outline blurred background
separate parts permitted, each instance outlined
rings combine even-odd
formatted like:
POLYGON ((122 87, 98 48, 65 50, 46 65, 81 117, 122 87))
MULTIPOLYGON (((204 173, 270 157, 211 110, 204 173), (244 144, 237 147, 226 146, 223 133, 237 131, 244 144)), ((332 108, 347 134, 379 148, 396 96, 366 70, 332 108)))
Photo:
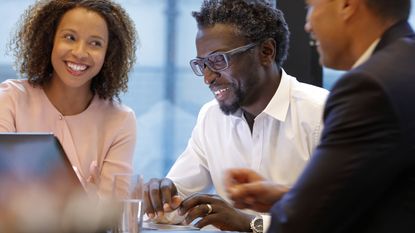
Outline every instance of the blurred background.
MULTIPOLYGON (((199 110, 201 106, 213 97, 201 78, 196 77, 192 72, 188 61, 196 56, 196 52, 194 40, 197 29, 195 21, 191 15, 192 11, 199 9, 202 0, 117 0, 125 8, 135 22, 140 41, 137 52, 138 61, 130 75, 128 92, 121 96, 123 103, 133 108, 137 117, 138 136, 134 159, 134 168, 137 173, 143 174, 145 179, 165 176, 172 164, 184 149, 189 138, 199 110)), ((314 61, 308 62, 307 66, 317 82, 307 79, 308 74, 296 73, 304 70, 296 58, 295 48, 300 48, 300 43, 309 48, 309 44, 305 42, 296 42, 295 37, 303 33, 303 27, 305 16, 305 6, 303 1, 279 0, 277 5, 284 11, 293 36, 287 68, 288 73, 295 75, 300 80, 330 89, 342 72, 322 68, 314 61), (295 18, 298 22, 291 22, 295 18)), ((16 23, 24 11, 35 0, 0 0, 0 14, 1 18, 0 35, 0 81, 19 77, 13 67, 13 57, 7 54, 7 45, 15 28, 16 23)), ((413 12, 410 22, 415 26, 415 17, 413 12)), ((311 53, 311 61, 315 54, 311 53)))

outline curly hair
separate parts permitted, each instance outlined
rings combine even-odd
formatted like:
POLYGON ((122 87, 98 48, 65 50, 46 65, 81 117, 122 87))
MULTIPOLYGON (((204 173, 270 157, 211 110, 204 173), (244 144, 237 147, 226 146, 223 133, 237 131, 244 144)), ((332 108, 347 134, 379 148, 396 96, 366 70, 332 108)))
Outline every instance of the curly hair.
POLYGON ((211 27, 218 23, 234 25, 239 33, 250 42, 261 42, 269 38, 273 38, 275 40, 277 47, 277 54, 275 58, 276 64, 281 67, 287 56, 289 44, 289 30, 281 11, 272 7, 270 3, 264 0, 204 0, 204 1, 199 12, 192 12, 192 16, 196 19, 199 28, 211 27))
POLYGON ((136 60, 135 52, 136 48, 136 33, 134 23, 122 7, 118 4, 110 0, 40 0, 29 7, 21 17, 19 24, 19 28, 9 44, 9 47, 16 59, 15 63, 21 75, 27 78, 29 82, 32 86, 43 86, 51 80, 53 69, 51 61, 51 55, 56 31, 61 19, 66 12, 77 7, 81 7, 97 13, 103 17, 106 21, 109 33, 109 41, 104 63, 100 71, 92 80, 91 87, 91 92, 98 94, 99 98, 112 100, 116 97, 119 101, 119 93, 127 91, 128 75, 136 60))

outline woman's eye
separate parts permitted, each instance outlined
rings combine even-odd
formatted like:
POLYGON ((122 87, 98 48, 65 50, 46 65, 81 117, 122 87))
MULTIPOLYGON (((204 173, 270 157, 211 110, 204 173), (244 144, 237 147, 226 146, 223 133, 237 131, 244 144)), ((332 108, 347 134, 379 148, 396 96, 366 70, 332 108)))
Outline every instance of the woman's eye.
POLYGON ((102 47, 102 43, 98 41, 92 41, 91 44, 92 46, 97 47, 102 47))
POLYGON ((72 35, 66 34, 68 35, 64 35, 64 38, 67 40, 71 40, 71 41, 75 40, 75 37, 72 35))

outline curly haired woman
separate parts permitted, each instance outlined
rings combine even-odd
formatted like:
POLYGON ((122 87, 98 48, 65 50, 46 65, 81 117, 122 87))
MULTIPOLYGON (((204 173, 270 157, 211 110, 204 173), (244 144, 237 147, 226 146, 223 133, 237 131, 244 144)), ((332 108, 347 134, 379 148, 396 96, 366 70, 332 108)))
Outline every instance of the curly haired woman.
POLYGON ((53 132, 62 145, 73 166, 78 168, 80 175, 88 193, 103 198, 111 196, 112 173, 132 172, 132 160, 136 137, 136 123, 134 111, 120 103, 119 94, 127 90, 128 74, 135 61, 136 35, 133 22, 121 6, 109 0, 42 0, 35 3, 26 10, 21 19, 20 26, 10 44, 12 50, 16 58, 16 63, 21 75, 26 79, 8 80, 0 84, 0 131, 9 132, 53 132))

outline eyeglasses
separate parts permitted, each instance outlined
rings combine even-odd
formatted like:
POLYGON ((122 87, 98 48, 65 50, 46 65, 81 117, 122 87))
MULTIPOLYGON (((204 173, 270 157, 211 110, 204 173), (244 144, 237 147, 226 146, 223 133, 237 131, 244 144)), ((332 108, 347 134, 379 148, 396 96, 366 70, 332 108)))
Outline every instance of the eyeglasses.
POLYGON ((213 54, 210 55, 204 58, 199 58, 193 59, 190 61, 190 65, 194 73, 198 76, 204 76, 204 71, 206 67, 206 66, 211 70, 215 72, 223 71, 229 67, 229 62, 231 57, 234 55, 245 52, 257 45, 256 43, 251 43, 246 45, 230 50, 226 52, 220 52, 213 54))

